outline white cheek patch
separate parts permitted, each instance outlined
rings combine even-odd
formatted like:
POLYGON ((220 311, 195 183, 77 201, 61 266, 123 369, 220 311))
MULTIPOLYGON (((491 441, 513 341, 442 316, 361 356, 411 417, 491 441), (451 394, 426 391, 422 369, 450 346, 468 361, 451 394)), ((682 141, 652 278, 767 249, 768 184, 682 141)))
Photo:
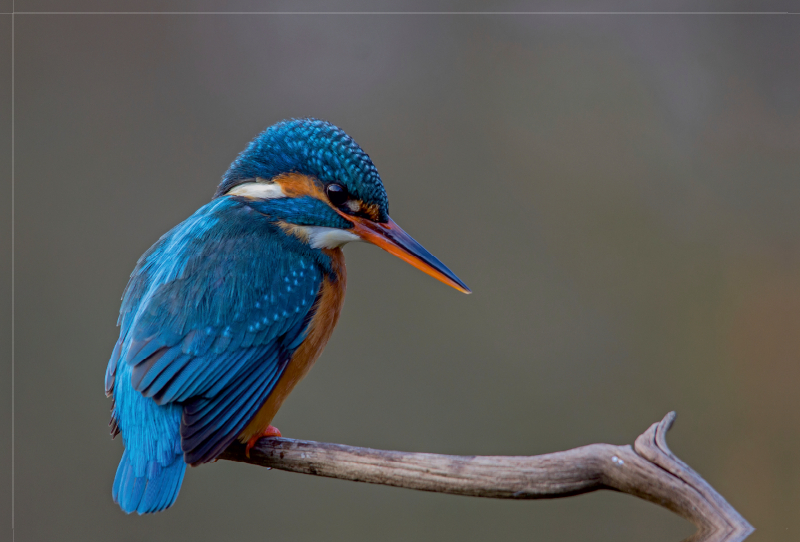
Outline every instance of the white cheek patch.
POLYGON ((236 186, 227 194, 252 198, 269 199, 282 198, 286 196, 279 184, 274 182, 249 182, 236 186))
POLYGON ((302 230, 307 235, 309 244, 312 248, 321 249, 327 249, 338 248, 349 242, 361 241, 360 237, 348 231, 343 229, 318 226, 297 226, 297 228, 302 230))

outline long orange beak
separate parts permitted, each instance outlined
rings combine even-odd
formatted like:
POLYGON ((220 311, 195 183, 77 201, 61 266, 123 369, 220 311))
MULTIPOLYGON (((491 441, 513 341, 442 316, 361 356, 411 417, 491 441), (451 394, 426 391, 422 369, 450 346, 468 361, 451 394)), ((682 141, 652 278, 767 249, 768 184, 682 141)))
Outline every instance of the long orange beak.
POLYGON ((347 216, 348 220, 354 223, 353 233, 365 240, 381 248, 405 261, 425 273, 464 293, 468 294, 472 292, 457 276, 402 229, 390 218, 387 223, 378 223, 360 217, 347 216))

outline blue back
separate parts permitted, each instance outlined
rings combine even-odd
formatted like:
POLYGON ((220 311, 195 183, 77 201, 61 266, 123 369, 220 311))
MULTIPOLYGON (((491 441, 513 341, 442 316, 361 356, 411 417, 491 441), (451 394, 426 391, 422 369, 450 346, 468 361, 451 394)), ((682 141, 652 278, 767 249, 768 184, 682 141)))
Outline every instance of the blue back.
POLYGON ((279 230, 251 207, 229 197, 217 198, 161 238, 139 261, 126 288, 120 314, 120 338, 106 372, 106 387, 116 400, 114 420, 121 430, 135 472, 141 473, 154 456, 164 465, 178 443, 187 463, 196 464, 212 460, 237 437, 270 393, 295 349, 302 342, 323 277, 331 272, 329 257, 279 230), (180 419, 180 435, 174 428, 175 419, 180 419))
POLYGON ((169 507, 177 496, 187 463, 194 465, 211 461, 238 437, 269 396, 305 336, 324 277, 337 280, 329 256, 281 230, 276 222, 346 229, 353 226, 325 202, 309 196, 258 201, 225 195, 232 187, 255 178, 270 179, 286 173, 300 173, 324 184, 339 182, 353 196, 376 209, 379 221, 388 221, 388 201, 378 172, 365 152, 339 128, 317 119, 295 119, 278 123, 257 136, 237 158, 222 179, 214 199, 165 235, 139 259, 124 293, 119 317, 120 335, 106 370, 106 393, 113 395, 112 432, 121 432, 126 449, 115 476, 112 495, 125 512, 149 513, 169 507))

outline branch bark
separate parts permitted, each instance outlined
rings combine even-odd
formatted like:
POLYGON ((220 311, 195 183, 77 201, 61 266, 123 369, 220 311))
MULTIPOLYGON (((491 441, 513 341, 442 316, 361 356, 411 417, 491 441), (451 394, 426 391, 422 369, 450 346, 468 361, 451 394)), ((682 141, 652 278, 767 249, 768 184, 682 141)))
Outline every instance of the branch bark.
POLYGON ((565 451, 535 456, 458 456, 378 450, 328 443, 280 438, 263 438, 250 450, 250 458, 246 457, 244 444, 234 443, 218 458, 300 473, 435 492, 481 497, 520 499, 547 499, 565 497, 605 489, 623 492, 656 503, 691 521, 699 529, 686 542, 736 542, 744 540, 754 528, 702 478, 668 449, 665 437, 675 419, 675 412, 670 412, 661 421, 652 425, 630 445, 593 444, 565 451))

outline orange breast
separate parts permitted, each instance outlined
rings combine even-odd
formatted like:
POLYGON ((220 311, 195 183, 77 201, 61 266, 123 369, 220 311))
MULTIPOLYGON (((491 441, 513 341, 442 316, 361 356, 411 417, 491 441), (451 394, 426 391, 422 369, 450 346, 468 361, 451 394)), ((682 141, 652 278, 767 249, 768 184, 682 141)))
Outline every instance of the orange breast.
POLYGON ((246 442, 252 437, 261 433, 269 426, 277 412, 294 387, 303 379, 319 356, 327 343, 337 322, 343 305, 346 287, 346 272, 343 251, 339 248, 323 251, 332 259, 336 280, 331 280, 327 275, 323 281, 315 308, 315 313, 309 324, 306 340, 298 347, 278 382, 265 403, 239 436, 240 442, 246 442))

